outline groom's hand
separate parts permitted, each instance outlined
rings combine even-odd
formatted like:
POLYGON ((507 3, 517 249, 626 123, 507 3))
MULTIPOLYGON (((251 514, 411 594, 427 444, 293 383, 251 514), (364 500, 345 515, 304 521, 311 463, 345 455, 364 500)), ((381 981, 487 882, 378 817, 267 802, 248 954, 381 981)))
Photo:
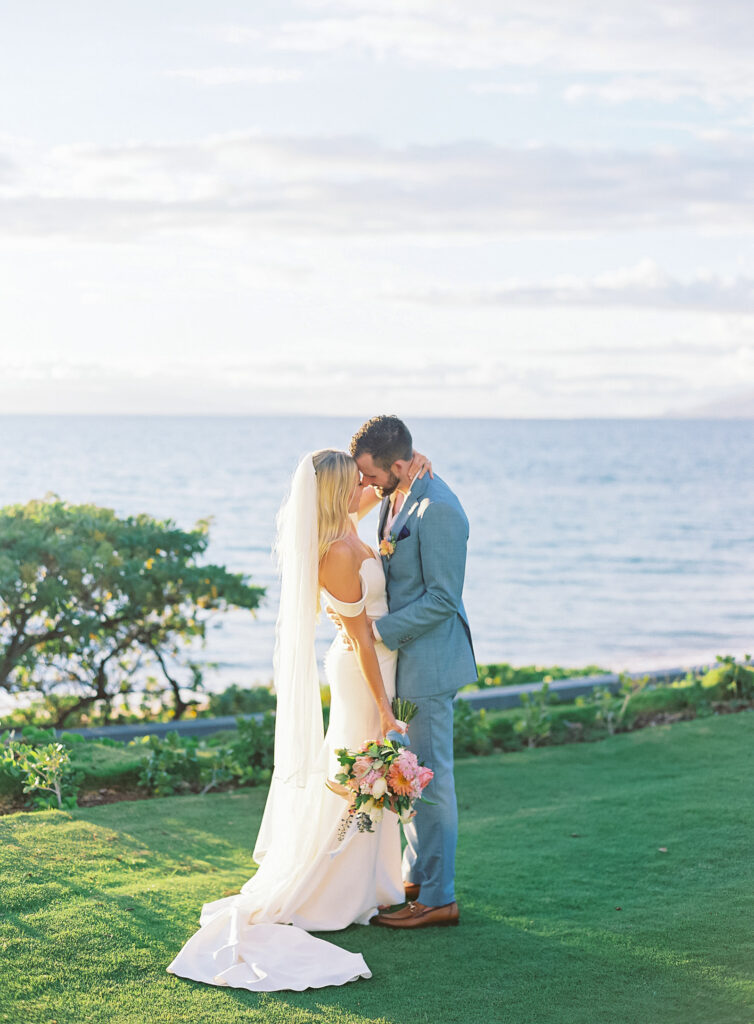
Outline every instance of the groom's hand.
POLYGON ((341 618, 330 606, 326 606, 325 610, 330 619, 332 620, 338 630, 342 642, 348 650, 354 650, 350 639, 345 629, 341 618))
POLYGON ((328 616, 333 622, 339 631, 343 631, 343 624, 341 619, 339 615, 328 605, 326 605, 325 609, 328 616))
MULTIPOLYGON (((341 640, 347 650, 353 650, 353 646, 351 640, 343 626, 341 617, 330 607, 326 605, 325 609, 327 614, 336 626, 340 634, 341 640)), ((371 630, 373 620, 368 615, 366 618, 368 629, 371 630)))

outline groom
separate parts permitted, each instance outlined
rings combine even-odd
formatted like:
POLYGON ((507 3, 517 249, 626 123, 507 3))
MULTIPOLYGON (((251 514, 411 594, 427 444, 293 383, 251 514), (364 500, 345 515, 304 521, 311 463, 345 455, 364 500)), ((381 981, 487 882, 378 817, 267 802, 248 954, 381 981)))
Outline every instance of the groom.
POLYGON ((462 600, 469 522, 456 496, 439 477, 411 478, 409 469, 413 453, 412 437, 404 423, 395 416, 377 416, 365 423, 353 437, 350 448, 366 484, 371 484, 383 498, 379 523, 380 550, 386 575, 388 614, 372 622, 375 637, 398 654, 396 688, 399 697, 413 701, 419 709, 410 726, 411 750, 436 773, 425 793, 430 803, 418 802, 416 817, 403 828, 407 843, 403 858, 403 876, 408 905, 396 912, 378 914, 370 923, 395 928, 413 928, 458 923, 459 913, 454 891, 454 869, 458 822, 453 770, 453 699, 459 687, 477 680, 477 670, 468 622, 462 600))

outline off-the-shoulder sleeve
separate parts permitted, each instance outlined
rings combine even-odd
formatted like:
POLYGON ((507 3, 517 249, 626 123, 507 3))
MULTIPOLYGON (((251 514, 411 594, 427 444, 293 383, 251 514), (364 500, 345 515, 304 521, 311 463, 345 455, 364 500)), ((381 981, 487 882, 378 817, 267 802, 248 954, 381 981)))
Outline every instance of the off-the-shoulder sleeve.
POLYGON ((367 592, 365 581, 361 580, 362 592, 362 596, 359 601, 351 603, 341 601, 332 596, 323 586, 322 591, 325 596, 326 602, 337 614, 346 617, 357 617, 365 608, 367 592))

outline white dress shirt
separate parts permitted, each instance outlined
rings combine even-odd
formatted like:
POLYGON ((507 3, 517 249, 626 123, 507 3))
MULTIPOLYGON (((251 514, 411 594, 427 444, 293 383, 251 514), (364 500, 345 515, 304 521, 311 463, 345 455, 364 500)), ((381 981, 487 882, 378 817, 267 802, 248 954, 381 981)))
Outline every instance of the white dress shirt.
MULTIPOLYGON (((382 537, 383 540, 388 540, 394 523, 408 499, 413 483, 413 479, 406 494, 396 489, 390 496, 390 510, 387 515, 382 537), (397 495, 403 495, 403 501, 396 510, 397 495)), ((373 635, 378 642, 382 642, 382 638, 377 628, 376 621, 372 621, 372 627, 373 635)))

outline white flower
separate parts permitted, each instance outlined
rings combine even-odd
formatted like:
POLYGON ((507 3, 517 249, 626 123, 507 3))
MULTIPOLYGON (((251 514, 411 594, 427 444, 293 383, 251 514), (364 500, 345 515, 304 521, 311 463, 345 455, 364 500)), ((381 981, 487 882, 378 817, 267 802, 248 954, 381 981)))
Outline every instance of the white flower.
POLYGON ((384 796, 387 791, 387 783, 384 778, 380 777, 374 783, 372 787, 372 795, 376 798, 380 798, 384 796))

